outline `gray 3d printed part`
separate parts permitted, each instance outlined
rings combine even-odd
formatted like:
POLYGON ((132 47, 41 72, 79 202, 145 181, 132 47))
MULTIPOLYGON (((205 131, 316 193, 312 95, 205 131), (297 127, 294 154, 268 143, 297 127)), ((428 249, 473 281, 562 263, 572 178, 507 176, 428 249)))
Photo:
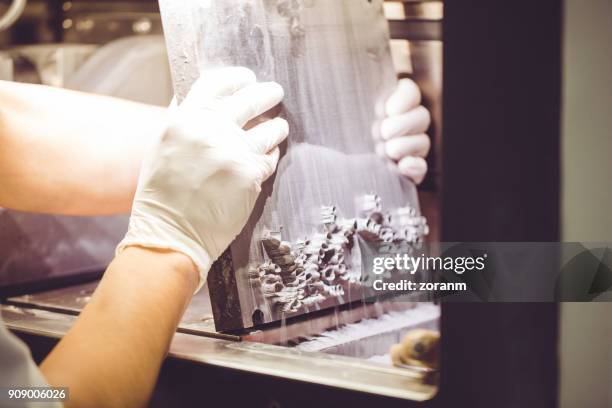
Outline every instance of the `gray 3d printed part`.
MULTIPOLYGON (((356 219, 363 215, 362 197, 376 195, 384 206, 383 211, 391 213, 400 208, 412 208, 418 216, 418 200, 413 184, 398 175, 390 164, 376 155, 371 131, 375 122, 381 118, 381 106, 394 87, 396 80, 389 49, 388 27, 383 13, 381 0, 159 0, 175 90, 179 104, 194 81, 208 68, 224 66, 246 66, 253 70, 261 81, 277 80, 284 88, 286 95, 281 114, 289 121, 290 134, 275 176, 265 184, 251 219, 229 249, 213 266, 208 281, 216 327, 219 331, 242 329, 360 299, 359 289, 342 296, 333 296, 307 307, 293 303, 286 307, 278 307, 267 296, 294 281, 292 277, 261 279, 254 271, 270 260, 262 241, 270 237, 295 244, 324 232, 327 219, 321 215, 330 206, 335 206, 340 219, 356 219)), ((351 274, 359 274, 359 265, 353 262, 351 274)))

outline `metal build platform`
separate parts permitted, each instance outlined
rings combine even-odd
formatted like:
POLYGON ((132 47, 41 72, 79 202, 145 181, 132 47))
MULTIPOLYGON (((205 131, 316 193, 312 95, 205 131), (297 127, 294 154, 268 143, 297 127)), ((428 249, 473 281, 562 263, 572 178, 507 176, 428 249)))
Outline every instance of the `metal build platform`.
MULTIPOLYGON (((195 297, 185 313, 170 347, 169 358, 199 365, 207 365, 345 389, 390 397, 420 401, 431 399, 437 390, 430 373, 414 368, 400 368, 374 361, 294 347, 280 345, 295 345, 291 340, 306 337, 310 334, 320 333, 329 328, 344 326, 365 317, 373 318, 385 313, 415 308, 412 304, 391 303, 365 305, 324 315, 310 315, 308 320, 287 321, 284 325, 267 326, 243 333, 220 333, 215 330, 207 292, 203 291, 195 297)), ((59 339, 70 329, 80 311, 86 305, 98 282, 84 284, 31 295, 20 296, 7 299, 8 304, 1 306, 3 320, 11 330, 19 334, 54 339, 59 339)), ((437 322, 439 308, 430 305, 430 318, 416 323, 423 324, 437 322)))
MULTIPOLYGON (((287 319, 278 324, 269 324, 237 332, 222 332, 216 330, 212 313, 208 289, 205 285, 202 291, 195 295, 185 312, 177 330, 180 333, 237 341, 245 340, 270 344, 283 345, 296 344, 297 340, 318 335, 330 329, 335 329, 367 319, 374 319, 391 312, 405 312, 421 307, 422 313, 415 319, 405 320, 405 326, 427 325, 431 326, 439 317, 437 307, 427 307, 428 303, 396 302, 392 300, 375 303, 356 303, 333 310, 323 310, 312 313, 307 316, 287 319)), ((7 303, 13 306, 76 316, 87 304, 99 282, 92 282, 33 294, 7 298, 7 303)))

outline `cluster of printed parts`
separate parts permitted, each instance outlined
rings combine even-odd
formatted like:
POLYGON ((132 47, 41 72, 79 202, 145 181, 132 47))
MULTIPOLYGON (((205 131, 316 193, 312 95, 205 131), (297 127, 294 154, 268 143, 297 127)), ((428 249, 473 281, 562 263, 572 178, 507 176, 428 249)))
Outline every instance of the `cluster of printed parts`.
POLYGON ((393 214, 382 211, 381 199, 375 195, 369 195, 363 198, 362 216, 350 219, 339 219, 337 208, 333 206, 323 207, 321 211, 323 231, 292 243, 281 240, 280 234, 270 233, 262 239, 262 246, 269 260, 257 265, 251 265, 248 270, 249 282, 254 290, 260 289, 263 296, 272 308, 284 313, 295 313, 303 309, 312 310, 331 297, 342 298, 348 290, 357 290, 361 285, 361 273, 357 251, 353 251, 358 238, 367 243, 407 243, 411 245, 420 243, 428 233, 427 220, 411 207, 405 207, 395 210, 393 214))

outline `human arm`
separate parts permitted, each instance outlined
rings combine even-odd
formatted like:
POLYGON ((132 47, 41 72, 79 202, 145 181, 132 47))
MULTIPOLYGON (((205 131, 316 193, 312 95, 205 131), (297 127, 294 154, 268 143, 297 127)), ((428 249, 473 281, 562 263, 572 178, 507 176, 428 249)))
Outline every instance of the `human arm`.
POLYGON ((409 79, 401 79, 394 93, 387 100, 385 106, 386 117, 374 130, 374 135, 377 145, 377 153, 392 160, 396 163, 400 173, 408 177, 418 184, 422 182, 427 172, 427 164, 425 158, 429 152, 431 143, 429 137, 426 133, 431 123, 431 118, 428 110, 421 105, 421 93, 416 83, 409 79))
POLYGON ((112 261, 94 294, 72 328, 39 367, 51 386, 69 387, 70 399, 65 403, 66 407, 138 407, 145 406, 156 382, 157 374, 168 349, 173 335, 184 311, 198 284, 198 275, 196 267, 188 257, 177 252, 131 247, 121 253, 112 261))
POLYGON ((143 157, 146 151, 163 133, 167 120, 167 109, 126 101, 114 98, 43 86, 0 81, 0 181, 0 206, 23 211, 77 215, 97 215, 129 212, 134 194, 143 157))
POLYGON ((145 157, 134 200, 128 231, 99 286, 74 326, 42 364, 41 369, 50 385, 70 387, 71 399, 67 406, 132 407, 145 405, 150 397, 159 368, 184 309, 195 290, 205 282, 210 264, 223 252, 246 223, 265 180, 274 173, 279 156, 278 145, 287 137, 287 123, 281 119, 265 120, 247 131, 242 129, 246 123, 279 103, 283 97, 282 87, 273 83, 256 83, 253 72, 242 68, 226 68, 212 72, 205 72, 184 101, 172 114, 167 129, 145 157))

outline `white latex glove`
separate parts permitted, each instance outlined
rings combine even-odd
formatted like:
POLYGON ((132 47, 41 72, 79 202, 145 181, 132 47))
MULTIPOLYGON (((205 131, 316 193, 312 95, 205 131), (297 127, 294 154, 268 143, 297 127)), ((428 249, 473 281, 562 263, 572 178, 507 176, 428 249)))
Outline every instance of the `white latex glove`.
POLYGON ((381 155, 387 157, 396 162, 400 173, 408 177, 418 184, 422 182, 427 172, 427 164, 425 160, 430 148, 430 140, 426 132, 430 125, 431 120, 429 111, 421 105, 421 93, 416 83, 409 79, 403 79, 398 82, 398 87, 386 102, 385 109, 386 117, 380 125, 379 129, 375 129, 374 136, 377 142, 377 152, 381 155))
POLYGON ((181 105, 172 110, 170 124, 158 143, 143 164, 134 200, 127 234, 117 249, 118 253, 129 245, 174 250, 188 255, 199 269, 200 277, 199 289, 203 285, 212 262, 218 258, 242 229, 251 213, 264 181, 274 173, 279 157, 278 146, 288 135, 288 122, 279 118, 264 121, 247 131, 242 130, 246 123, 280 103, 284 96, 282 87, 276 83, 257 83, 253 72, 245 68, 231 67, 203 72, 181 105))

